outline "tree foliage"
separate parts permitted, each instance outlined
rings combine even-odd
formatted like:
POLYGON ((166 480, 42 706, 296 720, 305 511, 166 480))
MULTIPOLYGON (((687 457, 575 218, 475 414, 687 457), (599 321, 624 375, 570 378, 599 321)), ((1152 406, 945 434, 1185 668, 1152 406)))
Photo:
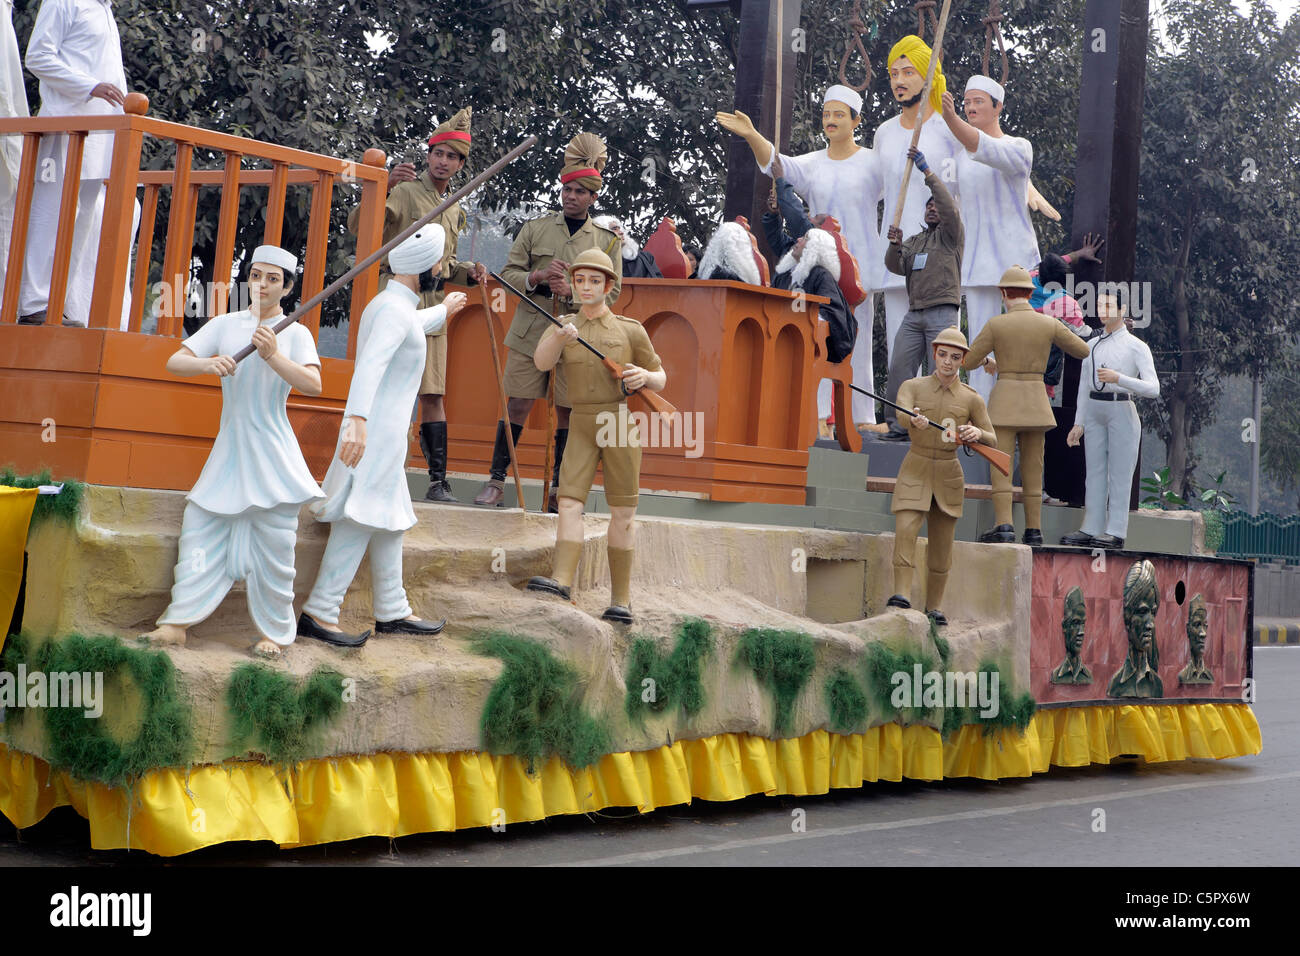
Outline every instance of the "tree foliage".
POLYGON ((1295 262, 1300 260, 1300 183, 1295 160, 1300 127, 1294 90, 1300 75, 1300 16, 1283 29, 1263 2, 1242 15, 1230 0, 1173 0, 1165 6, 1167 39, 1149 52, 1144 120, 1137 278, 1151 282, 1152 324, 1143 334, 1153 351, 1163 384, 1155 428, 1166 442, 1174 492, 1182 494, 1195 465, 1192 439, 1215 415, 1221 375, 1264 373, 1287 348, 1300 325, 1293 292, 1295 262))

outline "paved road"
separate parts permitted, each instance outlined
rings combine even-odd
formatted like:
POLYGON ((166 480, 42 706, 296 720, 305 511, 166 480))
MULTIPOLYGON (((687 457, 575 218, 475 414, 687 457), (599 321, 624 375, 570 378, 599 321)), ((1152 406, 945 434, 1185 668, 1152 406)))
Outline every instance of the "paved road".
MULTIPOLYGON (((216 864, 275 865, 321 864, 523 866, 566 865, 682 866, 993 865, 1073 865, 1252 866, 1295 865, 1300 845, 1300 817, 1289 811, 1300 804, 1300 648, 1256 648, 1257 714, 1263 730, 1264 752, 1254 757, 1148 765, 1138 762, 1077 769, 1053 769, 1049 774, 1001 782, 881 783, 819 797, 755 798, 725 804, 696 803, 641 816, 630 810, 510 826, 507 831, 415 836, 393 841, 375 838, 286 852, 268 845, 215 847, 171 862, 173 866, 216 864), (1105 832, 1093 832, 1096 810, 1105 811, 1105 832), (792 832, 797 810, 803 812, 806 832, 792 832)), ((23 835, 21 844, 7 822, 0 822, 0 864, 157 865, 146 853, 89 852, 86 823, 66 808, 23 835)))

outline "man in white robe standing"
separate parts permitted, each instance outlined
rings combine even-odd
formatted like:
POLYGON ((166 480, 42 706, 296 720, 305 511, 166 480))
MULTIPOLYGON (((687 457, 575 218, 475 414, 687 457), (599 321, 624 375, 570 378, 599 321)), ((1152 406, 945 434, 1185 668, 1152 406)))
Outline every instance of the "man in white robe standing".
MULTIPOLYGON (((0 0, 0 118, 28 117, 29 113, 22 72, 21 57, 16 35, 12 23, 13 0, 0 0)), ((21 158, 21 136, 5 136, 0 138, 0 297, 3 293, 14 212, 14 202, 21 158)))
MULTIPOLYGON (((964 93, 965 121, 957 115, 953 95, 945 91, 942 96, 942 117, 962 148, 958 156, 957 179, 962 197, 962 215, 966 230, 962 285, 967 307, 968 339, 973 342, 989 319, 1004 312, 998 281, 1010 263, 1038 263, 1041 258, 1027 202, 1034 151, 1028 139, 1006 135, 999 126, 1006 95, 1002 86, 987 76, 976 75, 969 78, 964 93)), ((996 378, 983 369, 971 371, 968 383, 988 402, 996 378)))
MULTIPOLYGON (((63 317, 46 317, 68 141, 67 135, 48 135, 42 138, 31 208, 18 320, 27 324, 57 323, 85 327, 88 323, 105 195, 104 181, 110 174, 113 143, 112 132, 91 132, 85 140, 63 317)), ((126 91, 120 40, 109 0, 43 0, 27 49, 25 65, 40 80, 41 116, 90 116, 122 114, 126 91)))
POLYGON ((216 373, 222 380, 222 412, 217 436, 200 477, 187 497, 170 605, 147 637, 158 644, 184 644, 188 628, 211 616, 237 579, 246 581, 248 608, 261 637, 253 653, 274 657, 296 637, 293 609, 296 540, 300 506, 323 496, 309 470, 287 416, 286 401, 291 387, 310 397, 321 394, 320 360, 310 331, 296 322, 277 334, 271 328, 283 316, 279 301, 292 287, 297 257, 277 246, 259 246, 250 258, 250 309, 216 316, 195 332, 167 362, 167 371, 185 377, 216 373), (258 351, 237 365, 231 356, 251 342, 258 351))
POLYGON ((387 258, 394 278, 368 304, 361 317, 356 361, 336 453, 322 485, 327 499, 311 507, 319 520, 333 524, 315 584, 298 621, 298 634, 347 648, 361 645, 370 634, 348 635, 338 627, 339 612, 348 589, 368 549, 372 574, 372 604, 376 632, 433 636, 442 631, 446 620, 431 623, 414 616, 403 585, 402 550, 404 532, 416 524, 405 472, 412 412, 422 378, 426 355, 425 336, 436 334, 467 301, 463 293, 450 292, 440 305, 418 310, 419 291, 432 285, 443 256, 445 233, 439 224, 426 225, 393 249, 387 258))
MULTIPOLYGON (((877 205, 885 192, 881 165, 875 151, 856 143, 855 132, 861 120, 862 98, 856 91, 841 85, 832 85, 824 94, 822 120, 828 148, 799 156, 777 155, 775 148, 754 129, 751 119, 743 113, 717 113, 718 124, 747 140, 763 173, 786 180, 808 204, 811 216, 828 215, 837 219, 849 251, 857 262, 861 284, 868 296, 854 308, 858 329, 851 360, 854 382, 873 391, 872 342, 875 294, 882 286, 885 248, 877 222, 877 205)), ((854 392, 853 420, 860 426, 875 423, 875 402, 854 392)), ((818 388, 818 419, 823 422, 831 412, 831 383, 823 379, 818 388)))

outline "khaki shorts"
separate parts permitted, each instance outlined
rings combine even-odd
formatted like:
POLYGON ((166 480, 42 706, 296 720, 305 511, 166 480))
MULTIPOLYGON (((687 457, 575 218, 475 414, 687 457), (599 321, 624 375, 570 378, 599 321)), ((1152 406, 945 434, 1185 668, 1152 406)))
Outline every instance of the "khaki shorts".
POLYGON ((642 455, 636 422, 629 418, 626 403, 610 403, 606 405, 586 405, 572 409, 567 443, 561 465, 557 495, 585 502, 594 480, 598 463, 603 471, 605 496, 609 505, 615 507, 636 507, 638 502, 639 476, 642 455))
MULTIPOLYGON (((508 348, 503 378, 506 395, 510 398, 545 399, 547 395, 547 386, 550 373, 543 372, 536 367, 532 357, 508 348)), ((555 404, 560 407, 567 407, 567 393, 563 371, 557 367, 555 371, 555 404)))
POLYGON ((445 395, 448 348, 448 337, 445 333, 434 336, 426 336, 426 362, 419 392, 420 395, 445 395))

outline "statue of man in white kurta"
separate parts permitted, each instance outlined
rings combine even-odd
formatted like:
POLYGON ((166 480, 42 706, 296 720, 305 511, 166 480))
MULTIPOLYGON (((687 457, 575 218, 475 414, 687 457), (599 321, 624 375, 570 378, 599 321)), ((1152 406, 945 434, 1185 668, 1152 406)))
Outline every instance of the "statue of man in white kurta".
MULTIPOLYGON (((848 249, 857 262, 862 287, 868 295, 854 310, 859 326, 851 359, 854 381, 873 391, 872 344, 875 292, 883 285, 885 248, 877 222, 877 205, 884 193, 883 169, 874 151, 857 143, 854 135, 860 123, 863 99, 856 91, 841 85, 833 85, 823 94, 822 127, 828 142, 826 149, 797 156, 780 155, 754 127, 751 119, 742 112, 716 114, 718 124, 745 139, 764 174, 785 179, 808 204, 811 216, 830 215, 838 220, 848 249)), ((855 392, 853 418, 860 425, 875 423, 875 402, 855 392)), ((830 381, 822 380, 818 392, 818 418, 825 421, 831 409, 830 381)))
POLYGON ((188 496, 183 518, 171 603, 147 638, 158 644, 184 644, 188 628, 211 616, 236 581, 245 580, 249 612, 261 637, 252 650, 259 655, 275 656, 296 638, 293 609, 296 539, 300 506, 323 496, 312 477, 287 417, 286 401, 291 388, 311 397, 321 394, 320 360, 310 331, 296 322, 277 334, 271 328, 282 315, 280 300, 291 289, 298 259, 280 247, 265 245, 253 251, 249 275, 250 309, 212 317, 167 360, 167 371, 183 377, 211 374, 221 376, 222 410, 217 436, 201 475, 188 496), (231 356, 251 342, 258 350, 238 365, 231 356))
POLYGON ((404 532, 416 524, 405 472, 412 416, 426 360, 426 336, 436 334, 466 302, 464 293, 450 293, 440 305, 418 310, 419 292, 432 287, 443 257, 445 233, 439 224, 426 225, 389 252, 388 260, 394 277, 362 312, 356 361, 336 453, 322 484, 327 499, 311 507, 319 520, 333 525, 314 587, 298 620, 298 634, 343 647, 361 646, 371 633, 347 634, 337 626, 341 604, 368 549, 372 574, 372 605, 376 632, 434 636, 444 628, 445 620, 432 623, 414 616, 403 585, 402 550, 404 532))

